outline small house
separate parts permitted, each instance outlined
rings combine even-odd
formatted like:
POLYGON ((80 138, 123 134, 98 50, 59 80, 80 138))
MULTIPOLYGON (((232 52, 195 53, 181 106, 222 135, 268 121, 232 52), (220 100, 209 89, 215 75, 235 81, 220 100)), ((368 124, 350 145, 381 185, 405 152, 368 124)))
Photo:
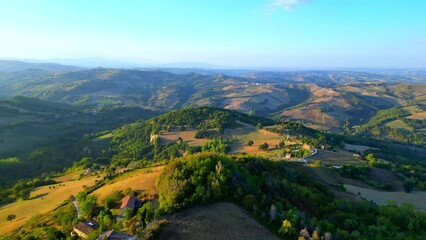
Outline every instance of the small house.
POLYGON ((123 215, 126 209, 130 209, 133 211, 135 211, 142 206, 142 201, 139 199, 133 196, 126 196, 123 200, 121 205, 120 207, 121 215, 123 215))
POLYGON ((293 156, 289 153, 286 153, 285 156, 286 159, 288 159, 292 157, 293 156))
POLYGON ((73 235, 75 234, 82 238, 86 238, 88 237, 90 233, 97 230, 99 226, 98 223, 97 223, 93 221, 90 221, 86 222, 80 222, 74 226, 73 231, 71 234, 73 235))

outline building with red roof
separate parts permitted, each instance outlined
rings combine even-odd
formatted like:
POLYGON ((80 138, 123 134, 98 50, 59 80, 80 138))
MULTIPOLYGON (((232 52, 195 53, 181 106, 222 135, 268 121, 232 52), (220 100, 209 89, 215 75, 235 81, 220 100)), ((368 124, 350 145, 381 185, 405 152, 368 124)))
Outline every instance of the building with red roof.
POLYGON ((125 210, 128 209, 132 209, 130 210, 135 211, 142 206, 142 202, 140 199, 133 196, 126 196, 122 201, 122 203, 120 207, 121 215, 123 215, 125 210))

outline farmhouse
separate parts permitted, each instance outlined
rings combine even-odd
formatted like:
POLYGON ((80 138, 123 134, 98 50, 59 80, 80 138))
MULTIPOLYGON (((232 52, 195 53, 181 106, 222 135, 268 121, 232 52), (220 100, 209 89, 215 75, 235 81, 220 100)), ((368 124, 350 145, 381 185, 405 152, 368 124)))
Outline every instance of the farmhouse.
POLYGON ((130 209, 133 211, 134 211, 140 207, 142 206, 142 201, 139 199, 133 196, 127 196, 123 199, 122 203, 120 207, 121 215, 123 215, 126 209, 130 209))
POLYGON ((99 240, 132 240, 136 239, 135 237, 127 234, 117 232, 113 230, 109 230, 111 231, 104 232, 96 239, 99 240))
POLYGON ((71 235, 75 235, 76 233, 79 237, 83 238, 87 238, 88 237, 90 233, 97 230, 99 225, 95 222, 93 221, 89 221, 87 222, 80 222, 74 226, 73 231, 71 234, 71 235))

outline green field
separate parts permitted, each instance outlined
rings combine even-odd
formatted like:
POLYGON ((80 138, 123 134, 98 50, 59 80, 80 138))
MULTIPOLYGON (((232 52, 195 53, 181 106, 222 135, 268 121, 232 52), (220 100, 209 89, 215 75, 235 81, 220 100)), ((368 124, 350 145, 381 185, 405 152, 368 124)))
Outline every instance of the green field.
POLYGON ((108 147, 112 139, 113 135, 112 133, 107 133, 107 134, 100 136, 92 140, 94 149, 97 154, 99 154, 104 150, 108 149, 108 147))
POLYGON ((311 157, 306 158, 308 161, 308 163, 312 163, 319 160, 324 164, 341 165, 347 164, 356 165, 365 165, 365 161, 362 160, 351 152, 343 150, 339 150, 336 152, 327 151, 323 150, 318 150, 317 154, 311 157))

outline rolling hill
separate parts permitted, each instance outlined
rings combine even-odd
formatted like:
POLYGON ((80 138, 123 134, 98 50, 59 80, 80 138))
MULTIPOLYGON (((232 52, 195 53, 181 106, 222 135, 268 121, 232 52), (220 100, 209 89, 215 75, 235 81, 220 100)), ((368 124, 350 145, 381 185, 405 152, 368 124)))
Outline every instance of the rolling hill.
POLYGON ((416 75, 386 74, 344 71, 257 72, 237 76, 230 76, 219 74, 199 74, 182 71, 178 74, 156 70, 134 70, 99 68, 77 71, 52 73, 48 75, 42 70, 34 71, 32 78, 29 72, 20 77, 16 77, 0 74, 5 80, 1 81, 3 97, 19 95, 38 98, 49 101, 60 102, 92 109, 117 106, 149 108, 156 110, 167 111, 190 107, 207 106, 221 107, 262 116, 280 116, 291 119, 302 120, 312 127, 340 131, 345 127, 364 124, 379 111, 395 107, 403 107, 415 104, 424 104, 424 84, 412 83, 417 81, 416 75))

